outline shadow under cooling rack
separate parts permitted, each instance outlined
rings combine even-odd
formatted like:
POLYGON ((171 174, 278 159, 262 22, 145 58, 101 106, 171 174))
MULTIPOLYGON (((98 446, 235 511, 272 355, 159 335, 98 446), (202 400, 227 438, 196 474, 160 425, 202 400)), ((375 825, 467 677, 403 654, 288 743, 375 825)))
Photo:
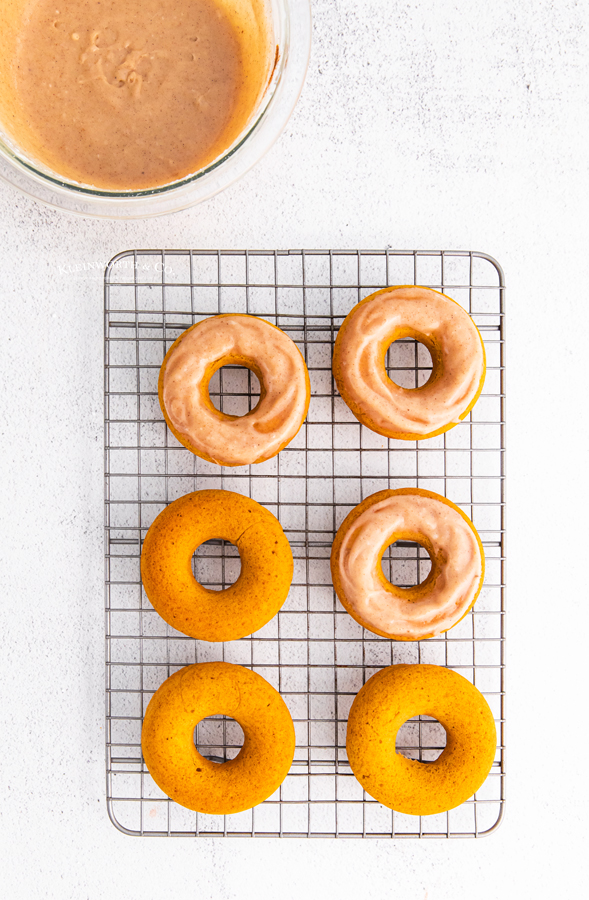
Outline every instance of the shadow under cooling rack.
MULTIPOLYGON (((107 267, 105 289, 106 750, 108 815, 127 834, 152 836, 411 837, 477 837, 495 830, 503 814, 504 792, 504 283, 500 266, 486 254, 448 251, 134 251, 119 254, 107 267), (484 392, 466 420, 444 435, 417 443, 388 440, 360 425, 338 395, 330 372, 333 344, 342 320, 356 303, 374 291, 393 284, 419 284, 443 291, 467 309, 481 331, 488 359, 484 392), (363 630, 341 607, 330 582, 329 555, 335 532, 349 511, 367 496, 381 489, 418 486, 450 497, 474 521, 487 555, 485 584, 473 611, 448 633, 422 642, 391 642, 363 630), (163 681, 186 664, 221 659, 254 669, 280 691, 292 715, 298 740, 293 767, 280 789, 256 809, 232 816, 208 816, 191 812, 168 799, 153 782, 141 757, 141 723, 148 701, 163 681), (251 496, 278 516, 293 549, 295 572, 290 593, 280 613, 257 634, 223 645, 196 641, 173 630, 156 614, 142 590, 139 567, 142 540, 155 517, 167 504, 189 491, 218 487, 251 496), (157 399, 157 380, 163 357, 178 335, 197 321, 222 312, 258 314, 287 332, 300 348, 309 368, 312 395, 308 418, 294 441, 275 458, 257 465, 223 469, 185 451, 166 428, 157 399), (422 818, 393 813, 365 794, 349 768, 345 748, 347 715, 354 697, 369 677, 385 665, 420 662, 448 666, 473 681, 489 702, 497 723, 498 747, 491 773, 476 795, 451 812, 422 818)), ((211 400, 223 411, 240 416, 256 405, 260 393, 256 377, 243 368, 223 367, 210 382, 211 400)), ((218 540, 201 546, 192 563, 200 582, 219 590, 236 580, 241 565, 235 548, 218 540)), ((413 341, 400 341, 391 346, 386 360, 390 378, 403 386, 416 387, 426 382, 432 364, 426 349, 413 341)), ((397 750, 424 763, 438 756, 444 744, 443 728, 425 716, 402 726, 397 750)), ((430 559, 414 545, 401 542, 388 550, 383 561, 384 573, 398 584, 413 584, 426 578, 430 559)), ((204 753, 217 761, 236 755, 240 740, 232 721, 221 717, 201 723, 195 739, 204 753)))

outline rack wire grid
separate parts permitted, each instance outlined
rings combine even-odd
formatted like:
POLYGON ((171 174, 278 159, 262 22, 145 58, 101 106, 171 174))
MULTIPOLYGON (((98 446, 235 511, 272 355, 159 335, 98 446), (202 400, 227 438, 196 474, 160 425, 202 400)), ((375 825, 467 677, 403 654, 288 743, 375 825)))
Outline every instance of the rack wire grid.
MULTIPOLYGON (((502 819, 504 796, 504 280, 500 266, 485 253, 435 251, 208 251, 135 250, 119 254, 108 264, 105 280, 106 753, 108 810, 114 825, 126 834, 160 836, 254 836, 386 838, 477 837, 492 832, 502 819), (447 433, 418 443, 387 439, 360 425, 336 391, 331 371, 333 345, 341 322, 356 303, 377 289, 396 284, 429 286, 448 294, 470 313, 484 338, 488 365, 484 390, 470 416, 447 433), (328 559, 336 530, 352 507, 377 490, 421 486, 449 497, 472 518, 486 551, 486 581, 473 610, 449 632, 421 642, 392 642, 362 629, 344 610, 333 593, 328 559), (280 691, 294 719, 297 751, 289 775, 275 794, 256 808, 236 815, 216 816, 193 813, 165 797, 150 776, 141 755, 141 721, 149 699, 164 680, 184 665, 220 659, 254 669, 280 691), (166 505, 189 491, 220 487, 252 497, 278 516, 296 559, 291 591, 279 614, 255 635, 222 645, 193 640, 167 625, 153 609, 140 585, 140 550, 147 528, 166 505), (167 428, 158 403, 157 382, 163 356, 180 333, 198 320, 219 313, 254 313, 283 329, 299 346, 309 369, 312 396, 308 416, 297 437, 276 457, 258 465, 227 468, 208 463, 182 447, 167 428), (475 796, 448 813, 417 818, 390 811, 364 792, 351 771, 345 751, 347 715, 358 690, 376 671, 389 664, 422 662, 449 667, 473 682, 488 700, 497 723, 498 745, 491 773, 475 796)), ((256 376, 241 367, 223 367, 210 382, 211 399, 222 411, 241 416, 256 405, 260 392, 256 376)), ((195 577, 210 588, 221 589, 236 581, 241 564, 235 546, 210 540, 193 557, 195 577)), ((416 387, 428 380, 432 360, 423 345, 407 340, 393 343, 386 358, 389 375, 401 386, 416 387)), ((400 753, 425 762, 438 758, 446 741, 443 727, 423 715, 401 727, 396 745, 400 753)), ((200 752, 219 763, 236 755, 244 735, 232 719, 213 717, 200 723, 194 737, 200 752)), ((426 578, 429 559, 424 549, 404 541, 389 548, 383 560, 384 573, 395 583, 408 586, 426 578)))

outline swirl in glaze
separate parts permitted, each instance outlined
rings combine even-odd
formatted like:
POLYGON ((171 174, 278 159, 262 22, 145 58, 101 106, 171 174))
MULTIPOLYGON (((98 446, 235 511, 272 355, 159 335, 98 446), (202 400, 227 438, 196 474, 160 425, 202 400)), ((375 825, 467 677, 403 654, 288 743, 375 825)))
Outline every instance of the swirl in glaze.
POLYGON ((262 319, 248 315, 236 314, 215 316, 194 325, 180 336, 166 356, 160 374, 159 393, 161 406, 167 421, 176 437, 194 453, 219 465, 237 466, 264 461, 275 455, 294 438, 305 418, 309 404, 310 390, 307 368, 298 347, 284 332, 262 319), (208 395, 208 384, 215 371, 227 364, 245 366, 255 372, 261 383, 260 401, 252 411, 240 417, 223 414, 213 406, 208 395))
POLYGON ((370 630, 388 637, 404 640, 416 640, 436 635, 449 629, 461 619, 473 604, 481 587, 484 571, 484 558, 480 542, 471 521, 451 502, 432 492, 406 489, 401 491, 382 491, 367 499, 358 515, 354 510, 338 531, 332 557, 332 571, 338 595, 352 616, 370 630), (384 549, 397 540, 415 541, 428 549, 432 562, 432 570, 425 582, 412 588, 400 588, 387 581, 382 571, 381 560, 384 549))
POLYGON ((484 348, 477 327, 466 311, 450 298, 431 289, 420 287, 396 287, 377 292, 354 308, 343 323, 336 341, 333 364, 336 381, 343 398, 359 420, 373 430, 390 437, 414 439, 439 433, 457 424, 474 404, 482 387, 485 370, 484 348), (416 389, 409 389, 398 386, 388 376, 384 365, 386 352, 392 342, 409 336, 426 345, 432 356, 433 368, 432 375, 426 384, 416 389))

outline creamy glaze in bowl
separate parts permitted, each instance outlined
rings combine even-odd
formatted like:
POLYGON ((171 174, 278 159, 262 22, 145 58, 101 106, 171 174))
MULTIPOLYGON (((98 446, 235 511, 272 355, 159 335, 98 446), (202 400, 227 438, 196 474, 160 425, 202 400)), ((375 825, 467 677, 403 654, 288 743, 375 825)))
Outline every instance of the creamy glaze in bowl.
MULTIPOLYGON (((174 140, 161 150, 170 126, 158 127, 157 108, 152 136, 147 128, 145 158, 156 148, 162 161, 171 164, 142 177, 123 165, 126 134, 131 148, 142 143, 141 130, 133 132, 141 90, 149 91, 149 80, 167 65, 155 39, 143 49, 139 65, 137 48, 114 31, 105 40, 89 30, 74 29, 60 9, 60 0, 55 1, 56 23, 66 28, 64 48, 80 66, 80 78, 93 77, 92 87, 100 104, 114 103, 114 125, 127 114, 125 128, 111 129, 121 148, 110 154, 117 165, 101 170, 87 164, 84 171, 78 154, 69 152, 77 133, 70 120, 68 136, 59 148, 60 131, 44 113, 45 105, 31 92, 33 102, 23 103, 14 85, 23 86, 23 34, 33 0, 7 0, 0 16, 0 176, 25 193, 50 205, 76 214, 117 218, 147 217, 171 212, 198 203, 225 188, 255 164, 281 133, 301 92, 308 62, 311 30, 309 0, 207 0, 236 25, 242 25, 243 66, 230 86, 236 102, 206 146, 196 147, 200 124, 194 124, 195 152, 174 160, 174 140)), ((84 113, 84 96, 75 99, 79 106, 67 105, 71 98, 60 84, 61 108, 81 117, 81 129, 94 125, 99 138, 105 127, 92 107, 84 113)), ((43 74, 45 92, 55 76, 57 62, 52 61, 43 74)), ((159 116, 168 115, 170 102, 179 91, 171 90, 160 105, 159 116)), ((184 127, 193 124, 182 109, 175 120, 184 127)), ((184 60, 192 45, 175 41, 184 60)), ((185 128, 178 141, 186 142, 191 130, 185 128)), ((188 71, 184 63, 179 75, 185 79, 188 71)), ((143 29, 149 38, 156 28, 143 29)), ((195 4, 206 5, 206 0, 195 0, 195 4)))

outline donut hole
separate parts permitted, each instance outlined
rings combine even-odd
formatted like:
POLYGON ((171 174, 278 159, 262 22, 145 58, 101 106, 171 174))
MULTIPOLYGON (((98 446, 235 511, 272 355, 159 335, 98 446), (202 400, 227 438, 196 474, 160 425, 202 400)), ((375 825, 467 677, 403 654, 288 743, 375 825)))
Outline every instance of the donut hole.
POLYGON ((196 748, 201 755, 214 763, 221 764, 236 757, 244 743, 244 733, 242 728, 236 720, 224 715, 214 715, 201 720, 194 729, 194 743, 196 748))
POLYGON ((427 578, 431 570, 432 563, 427 549, 418 543, 404 540, 398 540, 385 549, 381 561, 382 570, 385 577, 390 583, 400 588, 409 589, 423 583, 427 578))
POLYGON ((241 572, 241 560, 238 549, 233 543, 220 539, 210 539, 199 546, 195 551, 192 558, 192 571, 197 582, 209 590, 222 591, 228 588, 237 581, 241 572))
POLYGON ((226 365, 217 370, 213 375, 208 386, 209 396, 212 404, 219 412, 233 416, 244 416, 256 407, 260 398, 260 383, 256 373, 245 367, 233 365, 226 365))
POLYGON ((443 725, 435 719, 426 715, 421 715, 409 719, 400 727, 396 737, 396 752, 406 758, 425 763, 434 762, 442 753, 446 745, 447 735, 443 725))
POLYGON ((433 363, 429 349, 423 344, 412 338, 406 337, 393 342, 388 349, 385 358, 385 366, 388 377, 398 386, 407 389, 414 389, 424 386, 432 375, 433 363))

